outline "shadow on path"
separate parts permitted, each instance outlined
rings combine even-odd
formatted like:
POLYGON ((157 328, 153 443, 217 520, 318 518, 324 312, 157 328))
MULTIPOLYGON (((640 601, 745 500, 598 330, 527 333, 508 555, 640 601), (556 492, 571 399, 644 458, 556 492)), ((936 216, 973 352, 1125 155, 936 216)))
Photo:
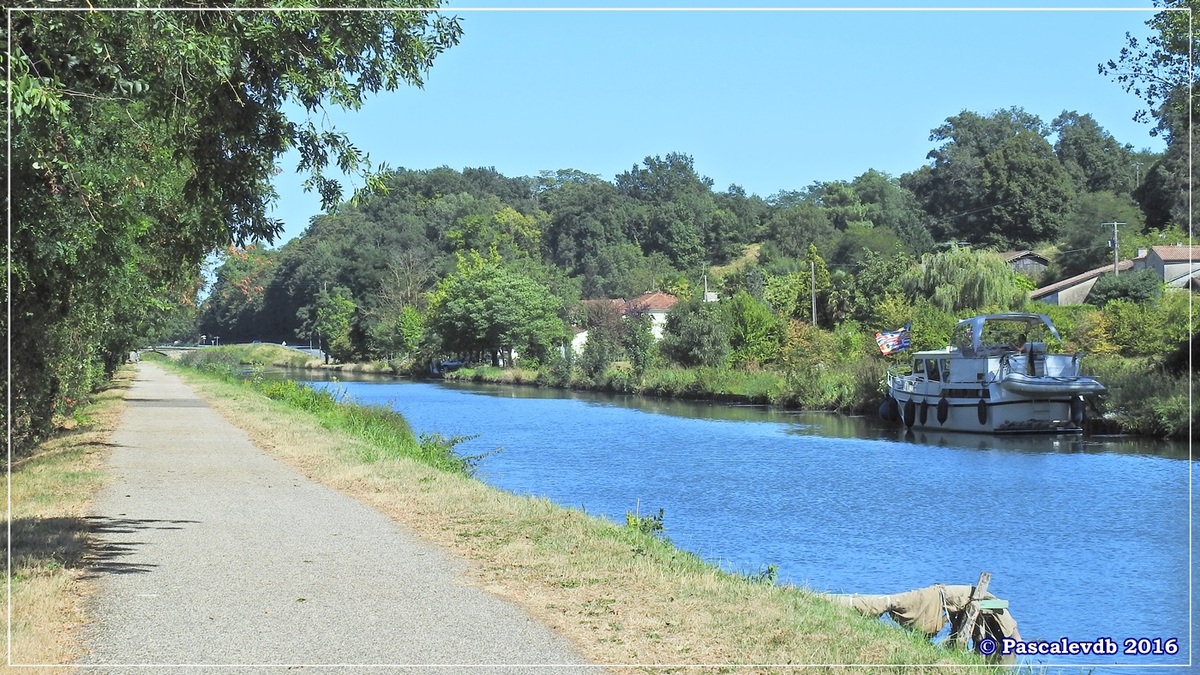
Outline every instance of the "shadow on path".
MULTIPOLYGON (((17 518, 12 521, 12 545, 14 569, 26 568, 60 567, 84 570, 84 578, 93 579, 105 574, 132 574, 152 571, 157 565, 140 563, 130 559, 144 543, 128 537, 149 530, 178 530, 200 521, 118 518, 89 516, 78 518, 17 518)), ((6 544, 7 535, 0 531, 0 541, 6 544)))

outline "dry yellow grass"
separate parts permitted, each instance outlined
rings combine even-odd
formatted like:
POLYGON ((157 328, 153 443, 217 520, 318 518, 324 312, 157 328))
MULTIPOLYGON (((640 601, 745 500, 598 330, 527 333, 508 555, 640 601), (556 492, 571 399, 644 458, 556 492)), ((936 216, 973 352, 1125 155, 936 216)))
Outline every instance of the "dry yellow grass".
POLYGON ((745 246, 741 256, 727 264, 722 266, 710 266, 709 273, 712 279, 720 279, 731 273, 738 272, 750 265, 758 261, 761 248, 761 244, 750 244, 745 246))
POLYGON ((798 589, 782 588, 729 575, 655 538, 540 499, 514 496, 472 479, 441 472, 408 459, 361 463, 360 441, 338 431, 324 429, 303 414, 240 387, 184 373, 186 377, 221 414, 248 433, 256 444, 305 474, 368 503, 429 540, 471 562, 469 575, 475 584, 524 608, 531 616, 570 639, 584 656, 619 672, 694 671, 707 664, 719 664, 703 670, 747 672, 781 672, 793 665, 813 665, 804 672, 847 672, 846 668, 822 668, 819 664, 865 664, 852 672, 977 672, 983 663, 966 654, 942 651, 910 633, 869 620, 798 589))
MULTIPOLYGON (((11 657, 13 664, 61 664, 74 662, 81 653, 75 633, 85 620, 82 604, 91 587, 85 576, 88 528, 85 518, 88 503, 105 482, 104 464, 108 439, 125 407, 123 397, 133 372, 123 370, 109 388, 97 395, 95 403, 83 409, 56 437, 42 444, 33 455, 15 462, 12 467, 11 513, 13 566, 11 572, 12 630, 11 657)), ((21 673, 63 673, 63 667, 45 665, 20 668, 21 673)), ((7 615, 3 619, 5 630, 9 629, 7 615)))

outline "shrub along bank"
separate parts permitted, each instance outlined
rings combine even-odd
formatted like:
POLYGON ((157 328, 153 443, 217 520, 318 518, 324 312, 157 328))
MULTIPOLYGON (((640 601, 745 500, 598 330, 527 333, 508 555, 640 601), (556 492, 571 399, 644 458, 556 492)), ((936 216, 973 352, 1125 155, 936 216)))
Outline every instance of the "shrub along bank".
MULTIPOLYGON (((856 347, 843 356, 818 346, 806 351, 809 360, 795 359, 790 370, 713 367, 679 368, 649 367, 639 375, 629 361, 616 361, 590 378, 579 369, 560 363, 534 368, 482 366, 462 369, 442 375, 447 380, 542 386, 711 401, 748 403, 873 415, 883 397, 885 373, 891 362, 856 347)), ((1185 438, 1198 432, 1191 422, 1200 416, 1200 401, 1193 397, 1189 408, 1190 381, 1185 366, 1174 369, 1164 366, 1162 357, 1120 357, 1107 352, 1084 358, 1084 370, 1105 384, 1108 392, 1095 399, 1087 417, 1090 433, 1125 433, 1161 438, 1185 438)), ((260 367, 328 368, 319 361, 276 345, 243 345, 195 350, 184 357, 184 361, 232 373, 260 367)), ((335 369, 358 372, 398 373, 401 369, 378 364, 336 364, 335 369)), ((1069 318, 1062 322, 1074 329, 1075 325, 1069 318)), ((892 360, 908 358, 903 352, 892 360)), ((427 376, 422 369, 411 374, 427 376)))

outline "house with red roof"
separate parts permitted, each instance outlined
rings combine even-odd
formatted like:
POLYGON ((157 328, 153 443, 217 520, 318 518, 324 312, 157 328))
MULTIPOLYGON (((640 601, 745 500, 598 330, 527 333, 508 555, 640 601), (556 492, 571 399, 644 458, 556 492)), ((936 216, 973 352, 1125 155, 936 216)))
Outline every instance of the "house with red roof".
POLYGON ((624 312, 625 316, 648 314, 652 319, 651 330, 656 340, 662 339, 667 316, 672 307, 679 302, 677 297, 660 291, 656 291, 643 294, 626 302, 624 312))
MULTIPOLYGON (((674 305, 678 303, 678 297, 657 291, 645 293, 627 301, 622 299, 602 299, 581 301, 586 306, 611 306, 624 317, 646 315, 651 316, 651 331, 656 341, 662 339, 668 313, 674 305)), ((571 343, 572 349, 577 355, 581 355, 588 339, 588 330, 576 327, 571 343)))

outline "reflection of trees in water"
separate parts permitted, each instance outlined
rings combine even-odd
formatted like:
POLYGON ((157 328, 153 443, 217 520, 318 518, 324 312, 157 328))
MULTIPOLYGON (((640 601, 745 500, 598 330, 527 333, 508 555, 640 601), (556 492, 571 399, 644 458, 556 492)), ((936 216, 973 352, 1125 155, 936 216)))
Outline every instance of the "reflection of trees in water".
MULTIPOLYGON (((1136 437, 1110 437, 1023 435, 996 436, 992 435, 903 429, 885 423, 872 416, 851 416, 828 412, 798 411, 763 406, 702 402, 544 388, 535 386, 431 381, 425 383, 467 393, 513 399, 563 399, 578 400, 682 418, 742 422, 762 422, 788 425, 787 433, 792 435, 892 441, 920 446, 950 447, 1028 453, 1106 453, 1151 455, 1172 459, 1188 459, 1188 447, 1183 443, 1136 437)), ((390 384, 417 383, 411 379, 388 375, 319 370, 298 370, 274 369, 262 374, 267 377, 294 378, 300 381, 327 382, 332 381, 390 384)))

